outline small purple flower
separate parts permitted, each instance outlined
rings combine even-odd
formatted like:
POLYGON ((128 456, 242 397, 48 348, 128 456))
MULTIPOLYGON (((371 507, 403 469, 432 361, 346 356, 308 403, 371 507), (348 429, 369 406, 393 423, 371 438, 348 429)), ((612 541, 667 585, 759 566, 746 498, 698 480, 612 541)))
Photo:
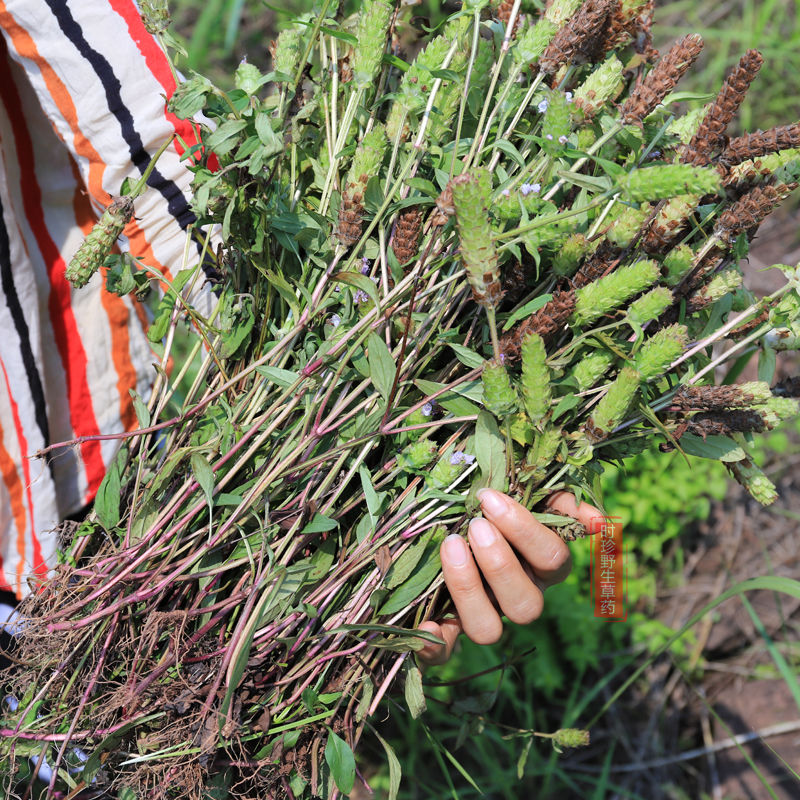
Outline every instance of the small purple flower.
POLYGON ((470 465, 475 461, 476 457, 473 455, 467 454, 459 450, 453 452, 450 458, 450 463, 453 465, 465 464, 470 465))
POLYGON ((541 113, 545 113, 549 105, 549 101, 546 99, 544 99, 539 102, 537 107, 539 112, 541 113))
POLYGON ((523 196, 527 196, 532 193, 539 193, 541 189, 541 185, 538 183, 528 184, 530 183, 525 183, 520 186, 520 191, 523 196))
POLYGON ((545 138, 550 141, 553 141, 554 139, 553 135, 551 134, 546 134, 545 138))
POLYGON ((503 364, 505 363, 506 357, 505 353, 501 353, 500 356, 500 363, 503 364))
POLYGON ((573 100, 573 93, 569 91, 568 91, 566 92, 565 93, 565 98, 567 102, 567 103, 571 103, 573 100))
POLYGON ((433 412, 433 402, 427 402, 422 406, 421 411, 422 415, 426 417, 430 417, 433 412))
POLYGON ((341 285, 339 285, 337 284, 334 288, 334 292, 339 293, 341 290, 341 285))
POLYGON ((340 315, 336 314, 333 314, 330 318, 329 322, 335 329, 341 323, 341 319, 340 315))
POLYGON ((362 257, 361 274, 367 274, 370 270, 370 265, 369 260, 366 256, 362 257))
POLYGON ((558 140, 560 144, 564 145, 568 142, 568 137, 565 135, 561 135, 558 140))
POLYGON ((368 301, 369 297, 365 291, 358 289, 354 295, 354 299, 355 303, 360 304, 368 301))
POLYGON ((507 187, 506 189, 502 190, 501 194, 506 197, 509 197, 510 195, 510 191, 507 187))

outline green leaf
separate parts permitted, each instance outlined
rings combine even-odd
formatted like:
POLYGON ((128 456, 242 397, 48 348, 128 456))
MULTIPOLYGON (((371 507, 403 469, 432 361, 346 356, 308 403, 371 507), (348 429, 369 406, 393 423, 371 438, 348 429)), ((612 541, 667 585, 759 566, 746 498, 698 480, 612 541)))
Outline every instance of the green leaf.
POLYGON ((493 145, 496 149, 500 150, 509 157, 523 169, 525 166, 525 161, 518 149, 509 141, 505 139, 497 138, 493 145))
POLYGON ((437 529, 428 541, 426 546, 407 578, 391 593, 378 612, 379 616, 390 616, 401 611, 422 595, 441 571, 440 548, 441 542, 444 537, 444 529, 437 529))
POLYGON ((570 410, 580 403, 581 398, 576 395, 568 395, 560 399, 553 412, 552 419, 553 423, 563 414, 570 410))
POLYGON ((598 177, 580 174, 562 170, 557 173, 558 177, 567 182, 592 191, 607 191, 611 189, 612 185, 612 180, 607 177, 598 177))
POLYGON ((475 431, 475 452, 482 475, 482 486, 492 488, 502 492, 507 489, 506 463, 505 444, 494 418, 488 411, 482 410, 478 416, 475 431))
POLYGON ((138 795, 134 789, 130 787, 124 786, 118 789, 117 800, 137 800, 138 795))
POLYGON ((396 372, 396 364, 389 349, 384 340, 372 331, 367 339, 368 353, 368 361, 370 369, 370 376, 378 391, 384 399, 388 403, 396 372))
POLYGON ((517 776, 518 780, 522 780, 525 771, 525 767, 533 741, 533 736, 530 736, 525 742, 517 761, 517 776))
POLYGON ((351 34, 325 26, 321 26, 320 30, 330 36, 345 42, 354 46, 358 46, 358 39, 355 35, 351 34))
POLYGON ((484 360, 481 356, 470 349, 461 345, 453 343, 448 343, 450 348, 453 350, 458 360, 466 366, 472 369, 482 367, 484 360))
POLYGON ((126 460, 128 451, 127 447, 123 447, 117 454, 99 486, 94 505, 94 509, 101 524, 108 531, 115 527, 120 521, 121 483, 121 478, 126 460))
POLYGON ((406 184, 410 187, 418 190, 427 196, 435 199, 440 193, 436 186, 429 180, 425 178, 416 177, 406 180, 406 184))
POLYGON ((386 53, 382 57, 382 63, 388 64, 397 68, 403 72, 406 72, 412 66, 407 62, 394 55, 386 53))
POLYGON ((255 129, 258 136, 264 147, 264 155, 268 157, 279 153, 283 151, 283 143, 282 138, 278 136, 272 127, 270 115, 267 111, 262 111, 255 117, 255 129))
POLYGON ((164 295, 159 304, 147 333, 148 340, 155 343, 160 342, 166 334, 169 327, 171 316, 179 293, 184 287, 195 272, 195 268, 180 270, 174 278, 168 290, 164 295))
POLYGON ((299 373, 281 368, 265 366, 255 367, 255 371, 269 379, 272 383, 285 388, 293 385, 299 378, 299 373))
POLYGON ((133 402, 135 412, 140 428, 147 428, 150 424, 150 413, 146 405, 138 394, 133 388, 128 390, 133 402))
POLYGON ((207 147, 219 156, 224 155, 230 152, 239 142, 239 135, 243 129, 248 125, 247 121, 242 119, 233 119, 222 123, 206 140, 207 147))
POLYGON ((212 468, 205 456, 198 452, 191 453, 190 460, 193 474, 198 483, 206 496, 207 501, 210 505, 213 500, 213 494, 215 481, 212 468))
POLYGON ((402 770, 400 762, 391 746, 372 728, 373 732, 384 748, 387 758, 389 770, 389 784, 387 800, 396 800, 399 790, 402 774, 402 770))
POLYGON ((759 353, 757 374, 758 380, 771 383, 775 373, 777 362, 777 355, 775 350, 769 347, 763 347, 759 353))
POLYGON ((317 512, 309 523, 301 530, 301 535, 323 532, 332 530, 338 528, 339 524, 337 520, 327 517, 322 514, 317 512))
POLYGON ((419 718, 426 709, 427 706, 422 686, 422 677, 421 672, 416 665, 410 665, 406 671, 404 691, 405 700, 411 717, 415 719, 419 718))
MULTIPOLYGON (((473 400, 482 404, 483 400, 481 381, 462 383, 436 398, 436 402, 455 416, 468 416, 477 415, 481 409, 473 400)), ((419 379, 415 383, 419 389, 427 395, 431 395, 443 388, 445 384, 419 379)))
POLYGON ((728 461, 737 461, 746 457, 744 450, 732 439, 726 436, 716 435, 710 435, 705 438, 686 432, 679 440, 680 447, 686 454, 715 460, 728 461))
POLYGON ((507 331, 517 322, 531 315, 541 308, 552 299, 552 294, 544 294, 532 300, 520 308, 513 312, 505 322, 502 330, 507 331))
POLYGON ((362 464, 359 468, 359 474, 364 492, 368 510, 371 525, 373 529, 377 526, 383 497, 385 493, 378 494, 375 490, 372 484, 370 472, 368 468, 362 464))
POLYGON ((394 589, 406 580, 420 561, 426 548, 431 540, 432 531, 428 531, 416 537, 392 563, 384 576, 383 586, 388 589, 394 589))
POLYGON ((378 308, 380 303, 376 285, 369 277, 358 272, 339 272, 332 275, 332 280, 347 284, 363 291, 367 294, 378 308))
POLYGON ((328 727, 329 735, 325 750, 325 759, 335 783, 340 792, 346 795, 350 793, 353 787, 355 778, 355 761, 353 753, 349 745, 328 727))

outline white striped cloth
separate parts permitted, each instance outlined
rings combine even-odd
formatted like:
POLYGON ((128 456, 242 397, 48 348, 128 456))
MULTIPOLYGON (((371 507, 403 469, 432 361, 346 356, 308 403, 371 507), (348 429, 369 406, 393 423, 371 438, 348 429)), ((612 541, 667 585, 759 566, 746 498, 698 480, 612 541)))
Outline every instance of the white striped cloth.
POLYGON ((154 38, 145 31, 134 0, 0 0, 0 360, 0 587, 21 596, 56 563, 55 525, 91 501, 117 448, 116 441, 89 441, 77 447, 59 449, 49 460, 30 457, 49 443, 136 428, 129 389, 147 394, 154 358, 144 335, 144 310, 133 300, 106 293, 99 273, 83 289, 73 290, 64 278, 65 268, 81 240, 127 177, 140 178, 154 152, 174 133, 180 135, 160 159, 148 182, 151 188, 135 203, 136 218, 126 227, 121 245, 168 276, 197 262, 201 247, 193 241, 187 265, 183 265, 187 229, 195 220, 189 205, 190 172, 180 158, 183 148, 196 142, 193 126, 166 111, 165 100, 176 86, 167 58, 154 38))

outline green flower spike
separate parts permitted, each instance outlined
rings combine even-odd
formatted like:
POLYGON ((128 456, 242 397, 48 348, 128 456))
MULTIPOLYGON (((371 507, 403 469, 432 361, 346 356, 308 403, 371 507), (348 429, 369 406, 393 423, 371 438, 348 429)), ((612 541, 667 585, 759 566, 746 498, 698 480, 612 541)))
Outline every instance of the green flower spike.
MULTIPOLYGON (((676 286, 681 280, 691 269, 693 265, 694 253, 688 245, 680 245, 669 252, 664 260, 663 264, 666 273, 664 277, 665 283, 669 286, 676 286)), ((680 198, 677 198, 668 204, 668 206, 680 200, 680 198)))
POLYGON ((421 439, 406 446, 402 452, 400 458, 401 464, 409 467, 413 469, 421 469, 427 466, 434 458, 438 449, 436 443, 430 439, 421 439))
POLYGON ((460 240, 461 255, 476 302, 485 307, 494 307, 501 297, 497 254, 493 241, 488 211, 491 189, 491 175, 486 169, 475 169, 454 178, 450 183, 455 210, 456 222, 460 240))
POLYGON ((359 43, 355 48, 353 59, 353 75, 356 87, 363 90, 372 85, 373 80, 379 68, 385 47, 386 41, 386 36, 392 11, 392 7, 383 0, 365 0, 358 16, 357 38, 359 43))
POLYGON ((299 66, 301 56, 302 36, 298 30, 293 28, 287 28, 280 33, 275 44, 273 58, 273 67, 274 71, 293 78, 299 66))
POLYGON ((513 388, 505 366, 492 359, 484 364, 482 375, 483 392, 485 407, 496 417, 500 419, 517 410, 518 401, 516 393, 513 388))
POLYGON ((100 219, 75 253, 66 270, 66 278, 76 289, 85 285, 104 263, 116 241, 133 215, 133 198, 124 196, 116 199, 107 207, 100 219))
POLYGON ((542 121, 541 136, 543 140, 543 149, 550 154, 557 154, 563 149, 566 139, 570 132, 571 127, 570 120, 570 108, 565 95, 558 91, 548 91, 545 96, 548 104, 542 121))
POLYGON ((559 250, 553 257, 552 265, 553 271, 556 275, 564 277, 571 277, 577 270, 584 257, 594 252, 598 245, 599 241, 590 242, 583 233, 575 233, 568 237, 559 250))
POLYGON ((595 352, 581 358, 572 370, 572 376, 577 384, 577 391, 581 392, 594 387, 607 372, 613 361, 611 357, 603 353, 595 352))
POLYGON ((522 342, 521 348, 522 374, 521 378, 523 399, 526 412, 534 425, 540 422, 549 412, 551 397, 550 372, 546 362, 546 352, 544 342, 541 336, 535 333, 529 333, 522 342))
POLYGON ((750 494, 757 501, 764 506, 769 505, 777 499, 777 491, 775 486, 762 470, 748 459, 735 462, 727 462, 726 466, 734 477, 750 494))
POLYGON ((565 729, 560 729, 553 734, 553 743, 559 747, 572 748, 588 746, 590 742, 590 736, 589 731, 580 729, 570 728, 565 729))
POLYGON ((533 445, 528 451, 522 471, 522 480, 532 480, 537 483, 541 482, 546 476, 547 470, 552 464, 564 439, 563 432, 559 428, 549 427, 540 433, 536 434, 533 445))
MULTIPOLYGON (((351 165, 344 183, 343 197, 351 198, 358 194, 363 195, 369 180, 372 176, 378 175, 388 144, 386 135, 382 126, 376 125, 369 133, 365 134, 354 155, 351 165)), ((363 200, 363 196, 359 201, 363 200)))
POLYGON ((475 460, 475 456, 466 454, 462 451, 451 449, 447 451, 426 475, 425 480, 428 485, 436 489, 444 489, 453 483, 475 460))
POLYGON ((628 320, 634 325, 641 326, 648 322, 657 318, 673 303, 673 294, 667 287, 656 287, 630 304, 628 311, 628 320))
POLYGON ((691 306, 698 308, 704 308, 720 299, 726 295, 740 287, 742 283, 742 274, 735 268, 729 268, 714 276, 710 282, 704 286, 694 295, 690 299, 691 306))
POLYGON ((623 70, 623 65, 616 56, 612 55, 604 63, 588 76, 584 83, 574 91, 573 108, 582 115, 583 119, 592 119, 606 104, 617 96, 623 87, 624 81, 622 76, 623 70))
POLYGON ((558 26, 545 17, 540 19, 535 25, 527 28, 517 41, 511 52, 514 60, 519 67, 523 67, 536 64, 544 51, 558 30, 558 26))
POLYGON ((625 248, 631 243, 652 211, 652 207, 648 203, 638 208, 628 206, 624 207, 614 221, 607 233, 606 238, 618 247, 625 248))
POLYGON ((637 369, 643 381, 646 381, 663 376, 670 364, 682 354, 688 340, 688 334, 685 325, 674 324, 659 331, 647 339, 635 359, 637 369))
POLYGON ((752 398, 752 402, 757 403, 768 403, 773 397, 769 384, 765 381, 749 381, 744 383, 740 384, 735 387, 739 392, 741 396, 752 398))
POLYGON ((571 322, 578 327, 582 327, 621 305, 629 298, 642 292, 659 278, 659 268, 655 261, 643 260, 632 265, 620 268, 576 291, 576 305, 571 322))
POLYGON ((676 136, 683 144, 688 144, 694 136, 706 114, 708 106, 703 107, 691 110, 682 116, 677 118, 668 126, 667 131, 670 135, 676 136))
POLYGON ((683 164, 670 164, 660 166, 648 167, 631 171, 622 186, 623 193, 628 200, 635 202, 645 202, 691 194, 702 195, 721 192, 722 183, 720 173, 714 168, 695 167, 683 164))
POLYGON ((622 422, 633 399, 640 385, 641 377, 638 371, 630 367, 623 367, 616 378, 595 408, 591 417, 584 428, 585 433, 590 441, 600 441, 608 436, 618 424, 622 422))
POLYGON ((800 412, 800 406, 797 399, 789 397, 771 397, 764 405, 757 408, 757 410, 762 416, 765 422, 767 429, 774 429, 784 420, 796 418, 800 412))
POLYGON ((767 176, 780 171, 779 181, 786 182, 797 180, 800 163, 800 149, 788 149, 747 160, 731 167, 725 183, 737 183, 741 181, 756 179, 762 176, 767 176))

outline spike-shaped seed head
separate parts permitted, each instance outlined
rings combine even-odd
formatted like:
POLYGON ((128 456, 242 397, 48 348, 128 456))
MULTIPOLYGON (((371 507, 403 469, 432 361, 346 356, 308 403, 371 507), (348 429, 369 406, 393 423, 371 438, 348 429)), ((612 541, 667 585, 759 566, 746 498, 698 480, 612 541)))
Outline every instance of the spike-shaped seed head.
POLYGON ((681 143, 688 144, 696 133, 707 111, 708 106, 704 106, 695 109, 691 109, 681 116, 674 119, 669 125, 667 129, 667 133, 678 138, 681 143))
POLYGON ((631 243, 652 211, 652 207, 647 203, 638 208, 631 206, 624 207, 606 233, 606 238, 620 248, 625 248, 631 243))
POLYGON ((564 440, 564 436, 560 428, 546 427, 542 432, 536 432, 533 444, 528 450, 522 471, 522 480, 531 480, 538 483, 545 479, 548 469, 552 464, 564 440))
POLYGON ((606 393, 597 404, 584 430, 588 438, 593 441, 600 441, 608 436, 623 420, 640 386, 641 377, 637 370, 627 366, 621 369, 616 378, 609 387, 606 393))
POLYGON ((666 203, 657 214, 646 233, 643 240, 643 247, 649 252, 664 252, 678 236, 699 204, 700 198, 695 195, 684 195, 673 198, 666 203))
POLYGON ((557 730, 553 736, 553 740, 555 744, 561 747, 573 748, 585 746, 588 746, 590 742, 590 736, 589 731, 580 729, 570 728, 557 730))
POLYGON ((572 370, 572 375, 577 385, 577 390, 580 392, 594 387, 606 373, 613 362, 613 358, 603 352, 593 352, 581 358, 572 370))
POLYGON ((573 324, 580 327, 595 320, 621 305, 630 298, 642 292, 654 283, 659 277, 658 265, 653 260, 644 260, 634 264, 620 268, 576 291, 576 304, 572 319, 573 324))
POLYGON ((584 257, 594 252, 600 240, 589 241, 584 233, 575 233, 568 237, 554 256, 552 262, 553 273, 562 277, 570 277, 575 273, 584 257))
POLYGON ((140 4, 141 15, 146 31, 152 35, 156 36, 164 32, 170 26, 171 20, 167 0, 143 0, 140 4))
POLYGON ((518 401, 516 393, 512 386, 508 373, 504 365, 493 359, 484 363, 482 374, 483 393, 485 406, 492 414, 500 419, 517 410, 518 401))
POLYGON ((647 339, 637 354, 635 360, 636 367, 643 381, 647 381, 656 378, 662 377, 672 362, 682 354, 688 340, 688 333, 686 327, 680 324, 674 324, 660 330, 647 339))
POLYGON ((530 333, 522 341, 521 350, 522 374, 521 378, 522 392, 525 409, 532 423, 537 425, 549 412, 551 397, 551 380, 550 371, 546 363, 546 353, 544 341, 538 333, 530 333))
POLYGON ((373 176, 378 175, 387 149, 388 142, 384 128, 380 125, 376 125, 365 135, 355 151, 351 165, 344 183, 343 195, 348 196, 358 193, 363 195, 369 180, 373 176))
POLYGON ((765 381, 748 381, 734 387, 740 397, 748 399, 741 402, 767 403, 773 396, 769 384, 765 381))
POLYGON ((673 295, 670 289, 659 285, 632 302, 628 309, 628 320, 635 325, 641 326, 650 321, 658 318, 673 302, 673 295))
POLYGON ((800 406, 797 399, 789 397, 781 397, 773 396, 757 409, 763 418, 767 429, 773 429, 779 426, 782 421, 796 418, 800 412, 800 406))
POLYGON ((274 45, 273 60, 273 67, 274 71, 293 78, 299 66, 302 53, 302 34, 295 28, 286 28, 279 35, 274 45))
POLYGON ((778 181, 796 181, 800 176, 800 150, 793 148, 743 161, 730 168, 725 174, 724 182, 728 186, 747 181, 752 181, 766 178, 773 174, 778 181))
POLYGON ((547 107, 542 121, 541 134, 544 150, 552 155, 558 153, 563 149, 566 139, 570 132, 571 124, 570 107, 565 95, 560 91, 550 90, 546 95, 547 107))
POLYGON ((628 174, 621 187, 626 199, 635 202, 647 202, 689 194, 703 195, 720 193, 722 186, 722 180, 718 170, 711 168, 694 167, 682 164, 669 164, 633 170, 628 174))
POLYGON ((691 310, 697 310, 708 306, 740 287, 742 283, 742 275, 737 268, 729 268, 717 274, 704 286, 690 298, 689 303, 691 310))
POLYGON ((453 448, 449 448, 426 475, 425 480, 432 488, 443 489, 453 483, 467 468, 475 460, 475 456, 466 454, 453 448))
POLYGON ((574 92, 573 107, 583 119, 591 119, 612 100, 619 94, 624 85, 623 74, 623 65, 615 55, 611 55, 607 60, 590 74, 584 82, 574 92))
POLYGON ((665 272, 664 281, 668 286, 676 286, 681 280, 692 268, 694 259, 694 253, 688 245, 680 245, 669 252, 665 258, 663 264, 665 272))
POLYGON ((371 85, 380 65, 386 42, 386 38, 392 7, 383 0, 365 0, 358 16, 357 34, 358 44, 355 48, 352 65, 354 80, 357 88, 364 90, 371 85))
POLYGON ((501 290, 499 279, 498 258, 493 239, 488 210, 491 191, 491 173, 481 168, 459 175, 450 182, 460 242, 461 255, 476 302, 486 307, 493 307, 499 302, 501 290))
POLYGON ((756 501, 765 506, 773 503, 777 498, 777 491, 775 486, 762 470, 749 459, 744 459, 736 462, 726 462, 726 466, 734 477, 750 494, 756 501))
POLYGON ((401 454, 404 464, 413 469, 421 469, 425 467, 433 460, 436 455, 438 448, 435 442, 430 439, 420 439, 411 443, 405 447, 401 454))
POLYGON ((518 38, 516 43, 511 52, 514 60, 519 66, 532 66, 538 63, 540 57, 557 32, 558 26, 546 18, 541 18, 536 24, 527 28, 518 38))
POLYGON ((133 199, 127 195, 113 200, 76 252, 68 265, 65 276, 75 289, 84 286, 103 265, 116 241, 133 215, 133 199))
POLYGON ((236 88, 251 96, 257 93, 259 88, 266 82, 265 77, 256 66, 243 60, 239 65, 235 72, 234 80, 236 88))

